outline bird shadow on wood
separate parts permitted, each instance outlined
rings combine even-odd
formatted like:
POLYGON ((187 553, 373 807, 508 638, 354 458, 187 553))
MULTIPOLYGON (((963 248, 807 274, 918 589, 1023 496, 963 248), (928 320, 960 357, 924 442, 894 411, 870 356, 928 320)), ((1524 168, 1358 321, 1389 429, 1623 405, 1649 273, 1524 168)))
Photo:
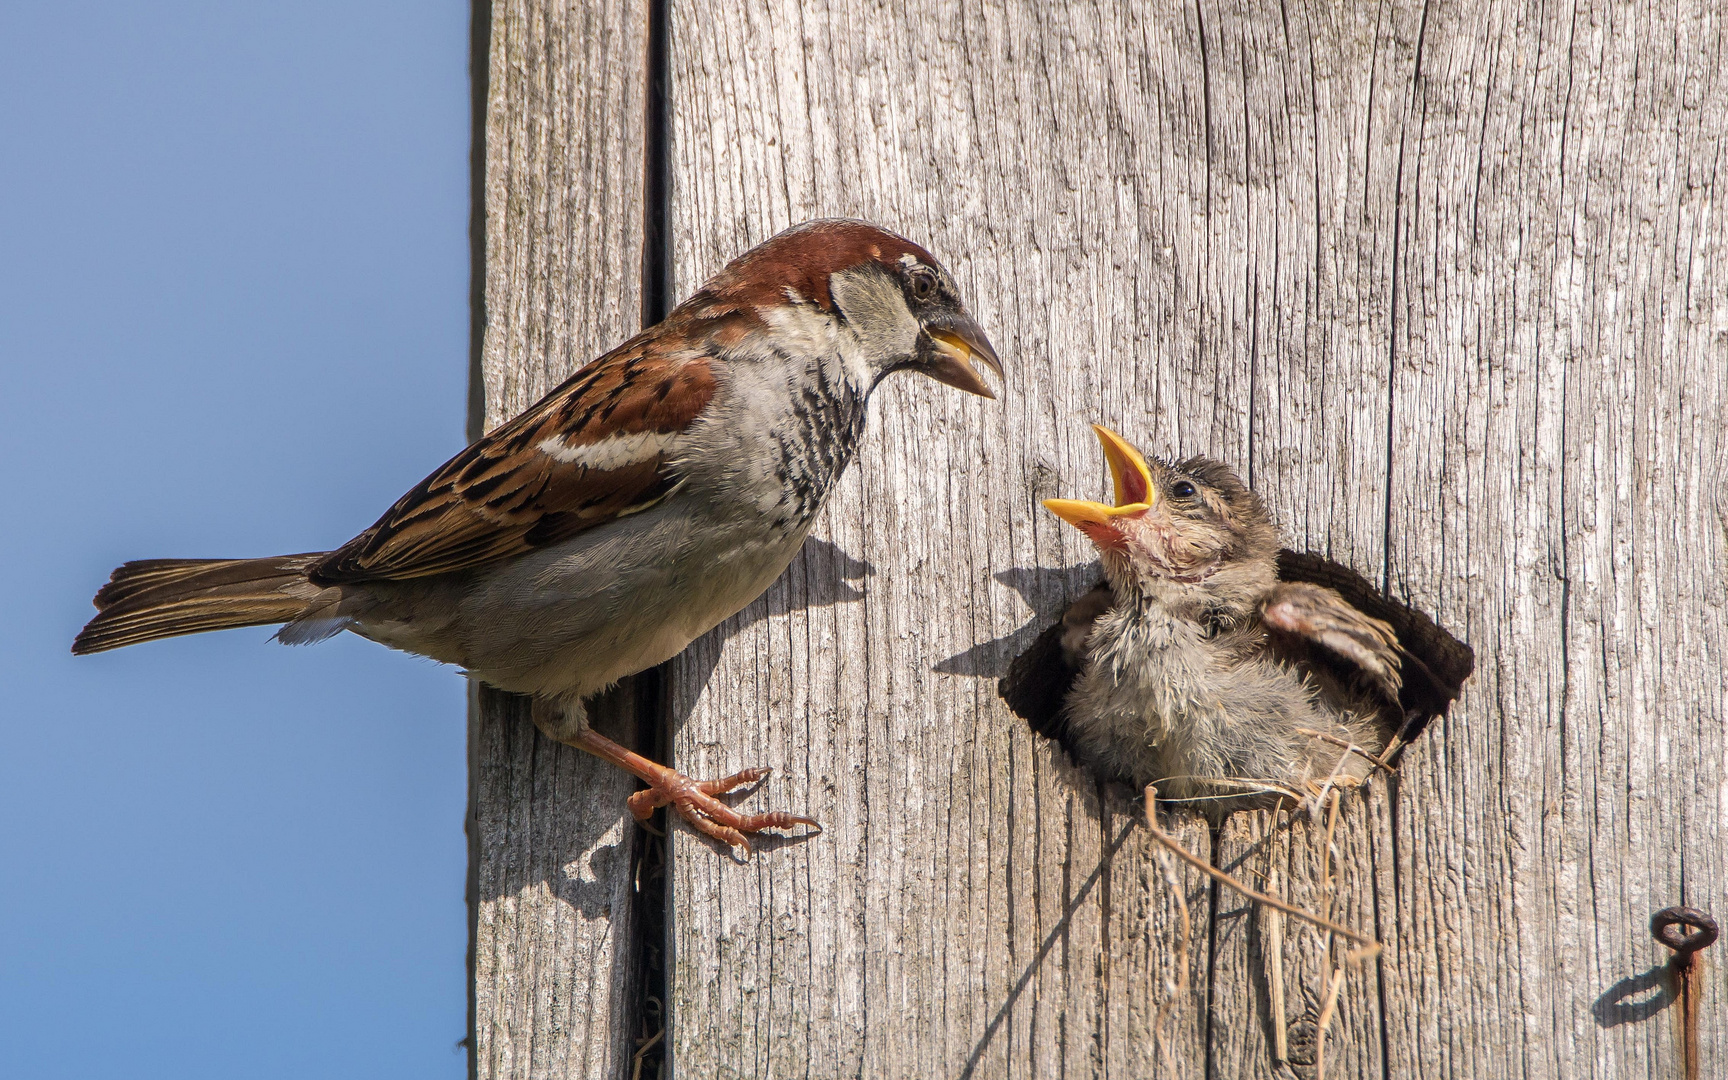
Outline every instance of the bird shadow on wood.
POLYGON ((1100 563, 1094 562, 1062 568, 1013 568, 993 574, 995 580, 1015 590, 1034 613, 1023 625, 1008 634, 974 646, 939 662, 932 669, 938 673, 982 677, 999 677, 1006 674, 1012 661, 1023 652, 1045 627, 1057 620, 1068 604, 1089 589, 1101 576, 1100 563))
MULTIPOLYGON (((680 676, 689 688, 680 696, 682 705, 669 701, 671 732, 681 728, 699 700, 722 656, 724 643, 762 620, 793 612, 861 601, 866 594, 852 584, 875 574, 875 567, 866 560, 855 558, 829 541, 810 537, 784 573, 760 597, 692 645, 681 659, 680 676)), ((763 855, 790 845, 801 844, 821 834, 812 830, 796 834, 758 833, 748 838, 754 855, 763 855)), ((766 779, 719 797, 730 805, 741 806, 766 784, 766 779)), ((718 854, 731 855, 724 845, 710 837, 699 837, 718 854)))
POLYGON ((1605 1029, 1649 1019, 1672 1004, 1676 997, 1669 967, 1664 963, 1637 975, 1622 978, 1611 986, 1592 1003, 1591 1012, 1598 1026, 1605 1029), (1657 991, 1653 995, 1642 997, 1653 990, 1657 991))
POLYGON ((870 562, 852 556, 830 541, 809 537, 789 567, 762 596, 717 628, 723 640, 763 619, 805 609, 830 606, 862 600, 866 595, 852 584, 875 575, 877 569, 870 562))

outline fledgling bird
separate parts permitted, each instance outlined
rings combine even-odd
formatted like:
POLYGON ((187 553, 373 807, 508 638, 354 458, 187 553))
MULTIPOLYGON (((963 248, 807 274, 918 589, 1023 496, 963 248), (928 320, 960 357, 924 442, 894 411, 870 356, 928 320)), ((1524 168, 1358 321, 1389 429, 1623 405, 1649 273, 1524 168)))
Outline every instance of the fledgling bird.
POLYGON ((1148 460, 1112 430, 1095 426, 1114 480, 1115 504, 1051 498, 1044 506, 1088 535, 1100 552, 1105 581, 1083 597, 1016 664, 1002 683, 1003 697, 1039 730, 1059 738, 1079 760, 1104 776, 1156 787, 1167 800, 1191 801, 1216 813, 1286 797, 1307 800, 1334 784, 1352 785, 1368 774, 1375 756, 1414 736, 1430 716, 1445 712, 1474 663, 1469 649, 1422 616, 1380 598, 1357 574, 1315 557, 1279 551, 1275 529, 1261 501, 1226 466, 1208 459, 1148 460))
POLYGON ((125 563, 94 599, 99 612, 77 637, 72 650, 81 654, 205 630, 280 623, 279 641, 306 644, 345 631, 463 668, 493 687, 534 696, 533 720, 547 735, 614 762, 649 785, 629 800, 639 820, 668 802, 701 833, 748 851, 747 833, 817 822, 787 813, 741 814, 714 796, 768 774, 753 768, 719 781, 696 782, 590 730, 583 702, 622 678, 664 662, 762 593, 784 571, 859 444, 871 390, 892 371, 913 370, 969 393, 994 397, 971 363, 976 359, 1001 378, 1001 363, 944 269, 918 244, 861 221, 824 219, 788 229, 736 259, 659 323, 590 363, 523 413, 467 447, 400 499, 377 523, 334 551, 257 559, 166 559, 125 563))

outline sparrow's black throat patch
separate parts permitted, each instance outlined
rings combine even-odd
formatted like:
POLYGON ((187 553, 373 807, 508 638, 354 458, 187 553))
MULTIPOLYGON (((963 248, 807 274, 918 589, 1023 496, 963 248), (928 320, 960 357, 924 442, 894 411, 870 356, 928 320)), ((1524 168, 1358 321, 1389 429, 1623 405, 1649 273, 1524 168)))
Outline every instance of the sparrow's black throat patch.
POLYGON ((829 492, 847 467, 861 439, 867 414, 867 393, 843 378, 832 378, 825 364, 812 364, 811 376, 791 400, 788 421, 775 429, 775 475, 782 489, 773 520, 777 528, 802 528, 819 511, 829 492))

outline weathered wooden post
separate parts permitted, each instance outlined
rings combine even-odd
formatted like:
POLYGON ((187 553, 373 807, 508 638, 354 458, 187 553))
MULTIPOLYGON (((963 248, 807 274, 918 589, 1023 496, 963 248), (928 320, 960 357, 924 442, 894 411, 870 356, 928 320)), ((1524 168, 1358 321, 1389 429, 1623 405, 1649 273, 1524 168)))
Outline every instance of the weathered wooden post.
MULTIPOLYGON (((647 142, 647 4, 640 2, 595 3, 582 7, 529 0, 476 5, 476 327, 474 420, 488 428, 514 416, 585 362, 639 329, 644 317, 644 159, 647 142)), ((540 736, 527 719, 526 701, 482 689, 476 694, 471 721, 471 903, 474 915, 471 1054, 481 1077, 610 1077, 627 1075, 640 1010, 640 912, 633 873, 640 838, 621 801, 635 788, 632 778, 595 758, 540 736)), ((627 738, 638 722, 629 688, 601 706, 609 733, 627 738)))
MULTIPOLYGON (((489 423, 506 417, 641 320, 645 274, 666 265, 677 298, 748 245, 808 216, 863 215, 926 242, 950 267, 1010 366, 1008 394, 992 405, 902 379, 879 393, 866 444, 800 560, 764 598, 671 664, 663 679, 672 759, 696 775, 772 763, 772 803, 814 813, 829 831, 735 864, 685 829, 671 831, 665 940, 669 1064, 690 1076, 1239 1076, 1310 1075, 1320 1018, 1329 1076, 1569 1077, 1677 1075, 1676 1018, 1646 991, 1667 954, 1648 937, 1651 912, 1681 902, 1728 915, 1728 220, 1719 176, 1728 128, 1724 11, 1708 0, 1634 10, 1615 4, 1188 5, 648 0, 588 6, 501 0, 485 12, 483 407, 489 423), (1100 788, 1001 706, 994 679, 1091 574, 1074 535, 1036 509, 1035 498, 1104 483, 1086 423, 1097 418, 1159 451, 1206 452, 1237 464, 1272 505, 1289 542, 1353 565, 1472 641, 1478 670, 1457 709, 1334 822, 1240 814, 1216 833, 1183 815, 1168 822, 1192 851, 1385 942, 1379 961, 1345 967, 1341 946, 1160 863, 1129 793, 1100 788)), ((642 1010, 625 782, 488 705, 475 718, 477 1062, 481 1076, 628 1076, 642 1010)), ((1728 1072, 1728 994, 1708 952, 1698 1012, 1702 1076, 1728 1072)))

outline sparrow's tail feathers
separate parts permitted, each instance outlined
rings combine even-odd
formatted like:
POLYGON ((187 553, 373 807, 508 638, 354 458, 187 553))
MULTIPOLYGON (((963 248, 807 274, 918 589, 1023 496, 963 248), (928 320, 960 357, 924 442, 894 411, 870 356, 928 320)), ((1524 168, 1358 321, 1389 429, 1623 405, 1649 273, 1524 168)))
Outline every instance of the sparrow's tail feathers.
POLYGON ((308 580, 306 571, 323 553, 313 553, 257 559, 167 559, 132 561, 119 566, 93 600, 98 611, 73 642, 73 654, 89 654, 151 640, 206 631, 289 622, 320 606, 322 589, 308 580))

